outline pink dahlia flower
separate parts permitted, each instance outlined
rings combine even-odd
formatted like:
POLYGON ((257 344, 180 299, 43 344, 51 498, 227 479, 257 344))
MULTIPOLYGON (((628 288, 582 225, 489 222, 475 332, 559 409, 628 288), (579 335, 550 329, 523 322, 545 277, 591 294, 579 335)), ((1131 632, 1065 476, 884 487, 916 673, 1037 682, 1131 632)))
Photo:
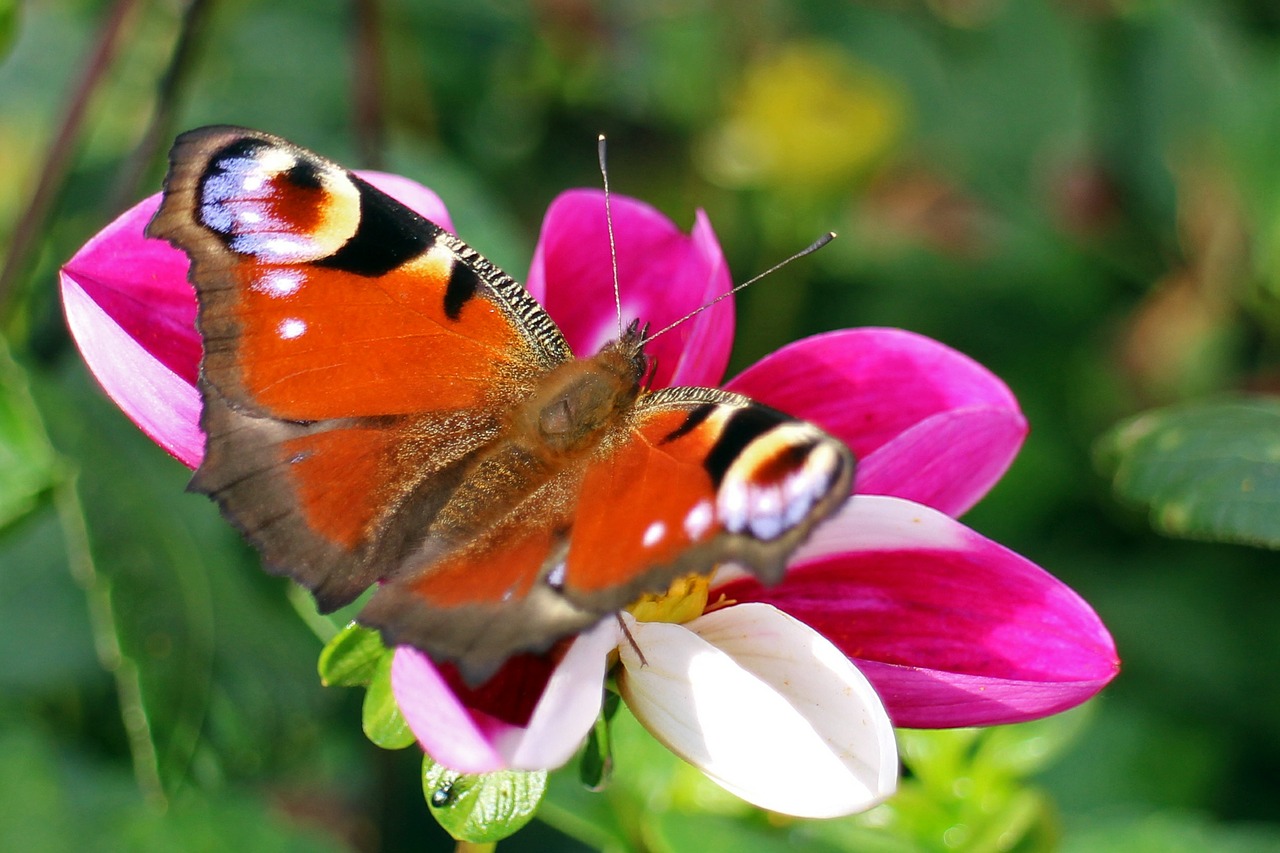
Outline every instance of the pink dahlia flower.
MULTIPOLYGON (((1013 460, 1027 428, 1010 390, 980 365, 935 341, 901 330, 867 328, 839 331, 799 341, 761 360, 724 386, 818 424, 847 443, 860 460, 853 498, 796 553, 784 582, 768 588, 726 566, 709 581, 604 622, 542 658, 517 656, 480 690, 467 690, 452 671, 411 648, 398 648, 391 673, 396 700, 423 747, 439 762, 462 772, 555 768, 571 758, 600 712, 604 679, 616 653, 618 686, 635 715, 659 740, 728 789, 765 808, 801 816, 835 816, 865 809, 892 793, 898 765, 891 726, 948 727, 1017 722, 1065 710, 1094 695, 1119 669, 1114 643, 1089 605, 1046 571, 953 520, 982 497, 1013 460)), ((188 466, 198 465, 203 451, 196 380, 200 350, 185 254, 142 235, 159 199, 154 196, 127 212, 82 248, 62 270, 62 292, 68 323, 88 365, 111 398, 156 442, 188 466)), ((624 313, 660 328, 729 289, 730 277, 710 224, 700 212, 689 236, 642 202, 614 196, 612 208, 624 313)), ((579 354, 591 354, 618 331, 602 196, 590 190, 560 196, 547 212, 527 282, 579 354)), ((730 353, 734 310, 728 299, 654 341, 655 385, 719 385, 730 353)), ((434 193, 401 177, 368 173, 366 179, 446 228, 449 214, 434 193)))

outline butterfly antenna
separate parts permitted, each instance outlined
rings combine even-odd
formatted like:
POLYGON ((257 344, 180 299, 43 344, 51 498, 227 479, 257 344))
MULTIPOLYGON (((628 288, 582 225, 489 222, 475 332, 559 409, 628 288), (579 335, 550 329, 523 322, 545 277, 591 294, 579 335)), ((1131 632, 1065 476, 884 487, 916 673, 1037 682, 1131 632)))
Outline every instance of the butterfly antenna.
POLYGON ((642 340, 641 345, 646 345, 661 335, 669 331, 716 304, 784 267, 794 261, 811 254, 831 242, 837 235, 833 232, 828 232, 804 249, 779 262, 773 266, 701 306, 651 335, 647 336, 642 340))
POLYGON ((610 204, 611 199, 609 186, 606 153, 606 138, 601 133, 598 137, 598 158, 603 184, 606 219, 608 233, 618 329, 618 338, 622 338, 624 334, 616 246, 610 204))
POLYGON ((629 644, 635 652, 641 663, 642 667, 647 667, 648 663, 646 658, 641 649, 622 618, 620 613, 615 613, 615 617, 622 632, 629 644))

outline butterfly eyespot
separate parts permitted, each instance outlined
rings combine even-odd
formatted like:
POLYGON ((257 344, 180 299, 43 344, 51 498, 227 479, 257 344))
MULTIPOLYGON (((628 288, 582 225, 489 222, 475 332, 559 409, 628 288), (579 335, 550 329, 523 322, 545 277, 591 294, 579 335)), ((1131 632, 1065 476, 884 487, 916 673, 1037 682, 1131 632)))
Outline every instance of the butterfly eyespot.
POLYGON ((715 514, 714 509, 710 501, 704 499, 698 502, 686 515, 684 521, 684 529, 691 541, 698 541, 711 528, 715 514))
POLYGON ((350 179, 340 172, 327 171, 321 163, 300 158, 290 151, 258 140, 248 139, 231 143, 213 156, 198 185, 199 222, 223 238, 234 252, 272 262, 293 263, 318 260, 336 252, 356 233, 361 217, 360 194, 350 179))

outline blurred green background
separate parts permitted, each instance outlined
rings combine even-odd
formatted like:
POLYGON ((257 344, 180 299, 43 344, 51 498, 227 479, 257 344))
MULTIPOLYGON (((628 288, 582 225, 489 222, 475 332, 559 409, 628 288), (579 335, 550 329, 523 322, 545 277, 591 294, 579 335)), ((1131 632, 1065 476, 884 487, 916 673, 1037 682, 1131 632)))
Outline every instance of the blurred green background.
POLYGON ((158 190, 167 142, 184 128, 225 121, 273 131, 352 166, 377 166, 416 178, 442 194, 464 239, 522 278, 544 208, 565 187, 599 186, 595 135, 608 134, 612 188, 654 203, 687 229, 697 208, 707 210, 739 282, 832 229, 841 239, 741 295, 736 367, 804 334, 855 325, 896 325, 935 337, 975 357, 1011 384, 1033 427, 1020 460, 965 522, 1043 565, 1085 595, 1113 631, 1125 666, 1118 680, 1081 713, 999 732, 908 736, 910 775, 900 801, 856 820, 807 825, 764 818, 727 801, 621 721, 616 784, 599 796, 578 789, 572 770, 553 779, 544 815, 501 849, 1073 850, 1280 850, 1280 580, 1275 552, 1160 538, 1143 512, 1120 505, 1093 459, 1094 445, 1119 419, 1150 407, 1240 390, 1268 395, 1280 388, 1280 7, 1271 0, 843 0, 442 2, 438 0, 132 0, 0 0, 0 334, 0 675, 0 850, 449 850, 423 802, 416 751, 382 752, 360 734, 360 691, 321 688, 314 671, 321 643, 298 613, 306 603, 270 577, 205 499, 182 493, 188 472, 149 442, 95 389, 61 323, 55 272, 80 244, 136 199, 158 190))

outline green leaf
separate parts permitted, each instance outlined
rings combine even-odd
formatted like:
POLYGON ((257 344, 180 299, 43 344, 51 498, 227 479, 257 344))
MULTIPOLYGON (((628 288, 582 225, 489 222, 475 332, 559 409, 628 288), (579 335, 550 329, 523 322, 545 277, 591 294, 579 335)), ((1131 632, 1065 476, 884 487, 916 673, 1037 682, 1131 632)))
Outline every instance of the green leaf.
POLYGON ((364 700, 362 716, 362 725, 365 733, 372 742, 383 748, 392 750, 405 748, 413 743, 415 739, 394 698, 390 677, 391 664, 394 658, 394 651, 386 650, 377 663, 364 700))
POLYGON ((428 757, 423 758, 423 788, 430 810, 442 827, 457 840, 478 843, 493 843, 509 837, 530 821, 536 812, 546 789, 547 775, 545 771, 524 772, 504 771, 476 775, 461 774, 443 767, 428 757))
POLYGON ((1280 547, 1280 399, 1244 398, 1235 400, 1194 404, 1150 411, 1120 424, 1098 442, 1098 465, 1112 477, 1114 489, 1122 500, 1148 508, 1155 529, 1179 537, 1239 543, 1275 548, 1280 547))
MULTIPOLYGON (((48 441, 37 410, 30 396, 28 384, 21 368, 10 356, 4 341, 0 338, 0 529, 23 517, 36 507, 40 495, 48 490, 57 476, 57 460, 48 441)), ((3 41, 3 6, 0 4, 0 46, 3 41)))
POLYGON ((352 622, 339 632, 322 650, 318 662, 318 670, 322 683, 328 686, 367 686, 373 678, 379 663, 388 651, 376 630, 369 629, 352 622))

